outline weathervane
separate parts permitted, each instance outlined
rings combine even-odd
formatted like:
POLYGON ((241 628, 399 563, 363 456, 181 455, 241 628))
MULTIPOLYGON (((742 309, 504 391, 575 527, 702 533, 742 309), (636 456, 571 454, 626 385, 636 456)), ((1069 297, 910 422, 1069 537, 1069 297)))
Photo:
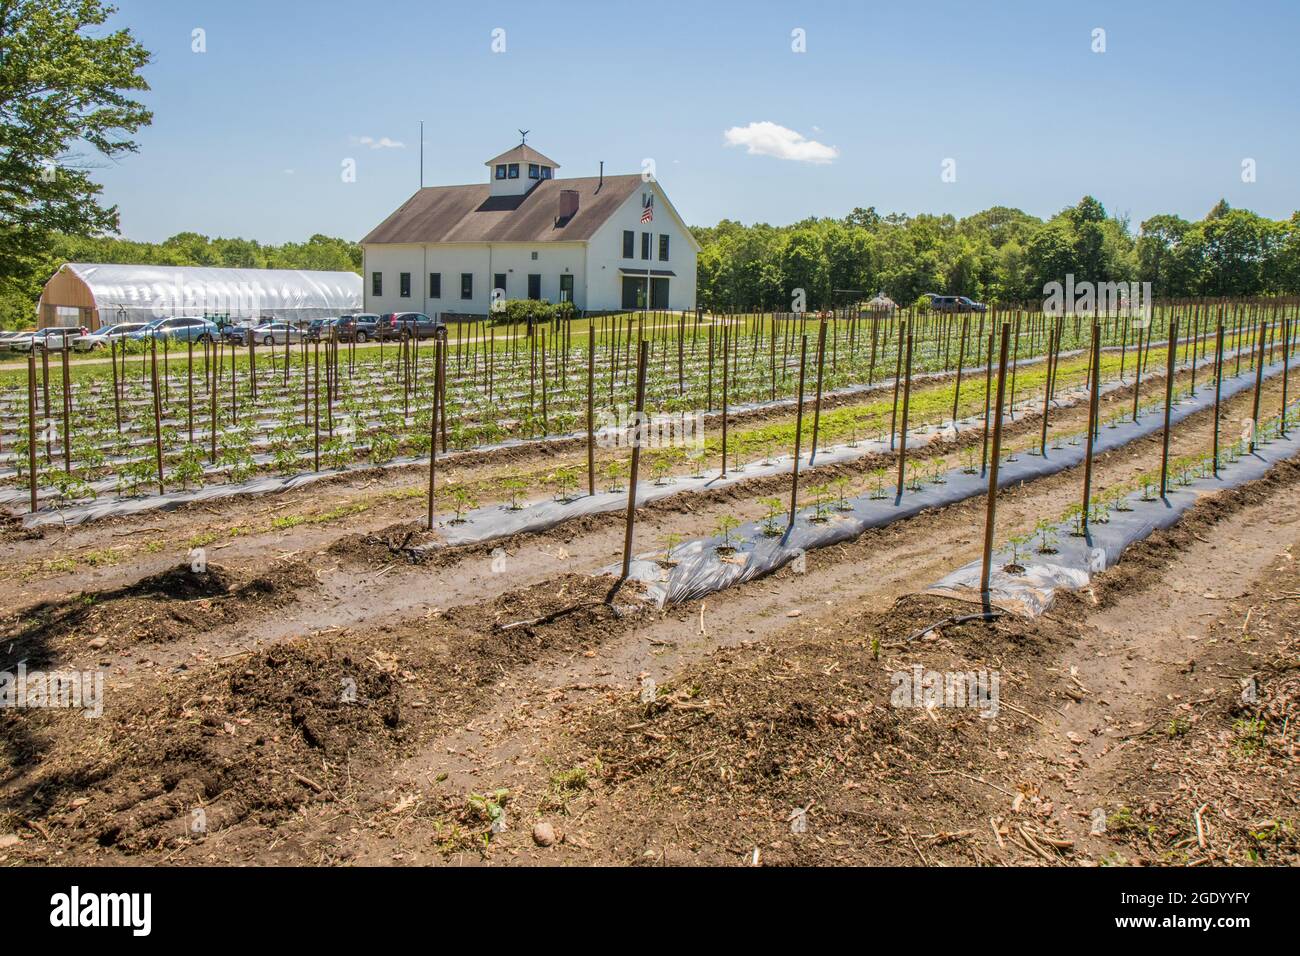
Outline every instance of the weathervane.
POLYGON ((521 145, 526 144, 526 137, 530 130, 518 130, 521 135, 521 145))

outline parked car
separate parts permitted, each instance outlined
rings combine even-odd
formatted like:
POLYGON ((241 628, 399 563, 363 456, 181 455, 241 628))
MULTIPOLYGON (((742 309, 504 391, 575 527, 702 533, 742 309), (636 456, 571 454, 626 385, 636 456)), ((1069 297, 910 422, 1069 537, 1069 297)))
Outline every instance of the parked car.
POLYGON ((127 336, 130 340, 144 341, 152 338, 163 339, 174 342, 215 342, 220 333, 216 324, 206 319, 194 317, 175 317, 155 320, 127 336))
POLYGON ((950 296, 928 293, 931 309, 937 312, 954 313, 986 312, 986 305, 975 301, 965 296, 950 296))
POLYGON ((228 345, 246 345, 248 341, 248 336, 251 329, 249 325, 226 324, 221 329, 221 340, 228 345))
POLYGON ((21 338, 26 338, 35 333, 36 329, 27 329, 25 330, 16 330, 0 332, 0 350, 8 349, 12 348, 13 343, 21 338))
POLYGON ((354 341, 362 343, 376 338, 376 327, 380 319, 379 315, 370 313, 360 313, 354 315, 342 316, 337 319, 335 326, 338 332, 338 336, 341 341, 354 341))
POLYGON ((384 314, 376 324, 375 337, 380 340, 401 339, 404 335, 417 339, 444 337, 446 333, 446 323, 440 318, 431 318, 425 314, 413 312, 384 314))
POLYGON ((148 323, 118 323, 113 325, 104 326, 95 331, 80 335, 73 339, 71 344, 75 351, 90 351, 108 346, 110 342, 120 341, 128 337, 132 333, 143 329, 148 323))
POLYGON ((304 337, 304 331, 288 323, 276 322, 259 326, 250 331, 255 342, 261 345, 268 346, 279 344, 300 343, 304 337))
POLYGON ((51 327, 39 329, 14 339, 9 346, 13 351, 26 352, 34 350, 57 351, 69 347, 74 338, 86 333, 87 329, 80 327, 51 327))
POLYGON ((303 333, 309 342, 329 340, 330 336, 330 329, 339 320, 335 317, 310 320, 303 333))

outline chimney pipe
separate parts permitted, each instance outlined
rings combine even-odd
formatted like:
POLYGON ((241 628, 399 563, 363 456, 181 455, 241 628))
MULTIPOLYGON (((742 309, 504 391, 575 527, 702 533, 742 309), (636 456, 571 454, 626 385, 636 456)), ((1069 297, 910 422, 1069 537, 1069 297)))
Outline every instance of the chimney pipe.
POLYGON ((603 161, 600 161, 600 173, 598 187, 598 191, 603 185, 603 168, 604 164, 603 161))

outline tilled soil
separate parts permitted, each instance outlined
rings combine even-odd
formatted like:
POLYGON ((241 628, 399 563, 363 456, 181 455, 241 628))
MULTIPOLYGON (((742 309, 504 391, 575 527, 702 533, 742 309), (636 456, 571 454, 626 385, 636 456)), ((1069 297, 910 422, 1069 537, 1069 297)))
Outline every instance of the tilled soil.
POLYGON ((245 616, 271 612, 298 599, 301 592, 315 587, 318 579, 303 562, 284 561, 259 574, 211 564, 196 572, 193 565, 180 565, 119 588, 84 592, 22 608, 0 620, 1 667, 10 668, 19 661, 38 666, 87 650, 109 653, 129 650, 138 645, 189 640, 245 616))
MULTIPOLYGON (((982 503, 973 500, 808 556, 807 566, 662 614, 624 596, 616 612, 603 603, 610 581, 572 572, 606 563, 617 553, 618 527, 558 531, 541 539, 576 551, 558 568, 527 568, 523 585, 464 561, 400 568, 392 553, 364 587, 398 593, 444 575, 460 603, 380 595, 368 617, 329 624, 293 604, 294 623, 283 624, 288 606, 237 612, 281 638, 223 659, 185 660, 174 651, 204 649, 230 625, 155 646, 128 623, 108 636, 156 667, 118 670, 102 721, 60 711, 4 712, 1 834, 18 834, 14 860, 98 862, 441 862, 1061 862, 1105 860, 1078 833, 1051 776, 1076 757, 1057 736, 1043 737, 1053 716, 1077 701, 1056 687, 1105 604, 1070 598, 1044 620, 957 625, 907 646, 912 631, 967 606, 911 596, 976 549, 982 503), (1002 676, 1003 709, 990 720, 974 709, 893 707, 890 677, 916 663, 940 672, 995 670, 1002 676), (534 844, 531 825, 542 819, 558 832, 545 848, 534 844)), ((1134 551, 1093 590, 1117 607, 1141 606, 1171 588, 1189 549, 1173 537, 1166 553, 1134 551)), ((1294 505, 1294 473, 1280 468, 1270 482, 1200 504, 1184 524, 1198 533, 1294 505)), ((1077 493, 1078 476, 1068 473, 1005 492, 999 533, 1056 513, 1077 493)), ((224 588, 215 595, 189 593, 180 570, 118 597, 125 622, 132 603, 229 602, 256 575, 223 559, 224 588)), ((1151 467, 1153 440, 1105 456, 1094 477, 1101 487, 1151 467)), ((297 593, 354 594, 306 553, 294 548, 308 570, 297 593)), ((1175 431, 1175 454, 1204 448, 1208 422, 1199 415, 1175 431)), ((1242 556, 1274 545, 1259 521, 1240 540, 1242 556)), ((58 650, 86 625, 71 607, 59 609, 73 621, 50 645, 58 650)), ((1278 831, 1295 821, 1278 805, 1278 831)), ((1269 807, 1280 791, 1248 798, 1269 807)))
POLYGON ((25 843, 21 849, 77 858, 109 851, 127 856, 173 851, 198 838, 243 824, 271 828, 306 804, 329 804, 353 789, 353 764, 370 769, 409 751, 421 737, 460 725, 503 674, 551 653, 577 653, 599 644, 602 621, 622 614, 628 622, 645 611, 631 606, 621 611, 603 602, 609 583, 574 577, 550 587, 516 592, 493 602, 365 635, 342 633, 292 641, 216 664, 196 673, 176 672, 168 680, 112 689, 103 720, 87 720, 74 711, 3 712, 5 822, 43 836, 43 846, 25 843))

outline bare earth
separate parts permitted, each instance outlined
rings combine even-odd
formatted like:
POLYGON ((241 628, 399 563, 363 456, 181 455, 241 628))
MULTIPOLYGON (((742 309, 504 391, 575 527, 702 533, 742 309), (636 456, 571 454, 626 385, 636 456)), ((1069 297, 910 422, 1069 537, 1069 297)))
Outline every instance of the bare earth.
MULTIPOLYGON (((1300 854, 1295 710, 1300 681, 1299 468, 1289 463, 1248 488, 1207 498, 1178 526, 1135 547, 1087 593, 1065 596, 1045 618, 950 625, 908 644, 915 630, 970 607, 916 594, 979 552, 984 502, 973 499, 808 556, 807 565, 662 613, 624 589, 614 610, 602 602, 610 582, 589 575, 616 559, 623 539, 620 516, 595 518, 505 542, 505 568, 488 547, 457 549, 417 563, 399 546, 422 512, 418 471, 357 477, 318 490, 76 528, 34 539, 9 526, 0 545, 2 666, 107 668, 106 712, 100 721, 57 710, 0 713, 0 862, 126 864, 310 863, 441 864, 1240 864, 1295 865, 1300 854), (891 707, 891 674, 919 665, 928 670, 997 670, 1002 708, 992 720, 971 709, 891 707), (207 546, 212 570, 200 580, 180 566, 193 543, 207 546)), ((637 529, 640 550, 670 534, 707 535, 721 512, 754 518, 769 487, 758 482, 729 494, 668 501, 647 509, 637 529)), ((998 509, 1000 539, 1063 511, 1080 493, 1074 470, 1004 492, 998 509)), ((1159 438, 1137 442, 1097 461, 1096 486, 1125 481, 1158 463, 1159 438)), ((457 467, 466 482, 578 460, 579 449, 559 449, 542 461, 480 459, 457 467)), ((1210 416, 1197 415, 1174 430, 1173 455, 1208 448, 1210 416)), ((1229 422, 1250 414, 1245 395, 1228 405, 1229 422)), ((1060 412, 1061 427, 1079 427, 1082 410, 1060 412)))

